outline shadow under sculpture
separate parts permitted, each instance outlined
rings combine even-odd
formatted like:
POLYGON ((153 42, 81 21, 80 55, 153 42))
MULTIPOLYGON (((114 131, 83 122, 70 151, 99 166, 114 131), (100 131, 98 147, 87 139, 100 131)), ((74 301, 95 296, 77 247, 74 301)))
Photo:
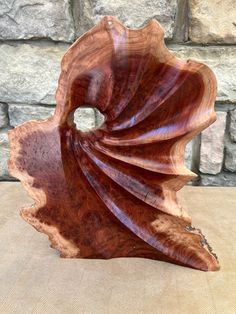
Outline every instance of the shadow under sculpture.
POLYGON ((191 227, 191 219, 178 203, 175 193, 196 175, 184 166, 184 152, 186 143, 202 130, 215 121, 214 103, 216 95, 216 82, 214 74, 206 65, 191 60, 183 61, 171 54, 164 44, 164 31, 157 21, 151 20, 145 27, 135 30, 125 28, 116 18, 107 16, 75 42, 63 57, 56 98, 57 105, 53 116, 43 121, 29 121, 17 127, 9 132, 11 150, 9 164, 10 173, 21 181, 28 192, 35 202, 33 206, 21 210, 22 217, 39 231, 48 235, 52 247, 60 251, 62 257, 87 258, 142 257, 165 261, 202 270, 219 270, 219 265, 216 256, 199 229, 191 227), (101 127, 84 132, 77 130, 73 120, 74 110, 85 104, 96 107, 106 118, 101 127))

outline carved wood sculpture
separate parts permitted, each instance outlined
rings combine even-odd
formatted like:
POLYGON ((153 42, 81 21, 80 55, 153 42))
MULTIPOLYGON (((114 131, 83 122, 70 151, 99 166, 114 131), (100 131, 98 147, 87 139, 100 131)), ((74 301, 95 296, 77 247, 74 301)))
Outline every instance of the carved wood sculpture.
POLYGON ((176 192, 196 175, 184 167, 184 150, 187 142, 202 130, 215 121, 214 102, 216 95, 216 80, 211 70, 205 65, 191 60, 182 61, 171 54, 164 44, 162 27, 154 19, 144 28, 135 30, 127 29, 113 17, 105 17, 94 27, 76 41, 66 53, 62 60, 62 69, 56 94, 57 105, 54 115, 45 121, 29 121, 9 132, 11 151, 9 163, 10 173, 21 181, 31 197, 36 201, 34 205, 21 211, 22 217, 39 231, 47 234, 54 248, 58 249, 63 257, 103 258, 124 257, 143 257, 166 261, 203 270, 219 270, 219 265, 217 259, 200 230, 191 226, 191 219, 177 202, 176 192), (73 112, 84 103, 96 107, 105 117, 105 121, 101 127, 85 132, 76 129, 73 119, 73 112))

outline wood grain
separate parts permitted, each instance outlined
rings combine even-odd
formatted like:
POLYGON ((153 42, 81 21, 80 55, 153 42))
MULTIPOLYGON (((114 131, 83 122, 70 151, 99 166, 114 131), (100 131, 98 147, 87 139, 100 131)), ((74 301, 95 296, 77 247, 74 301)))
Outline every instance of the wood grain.
POLYGON ((218 260, 200 231, 191 226, 191 218, 178 203, 176 194, 188 181, 197 176, 184 166, 184 152, 186 143, 202 130, 215 121, 214 103, 216 95, 216 82, 214 74, 206 65, 191 60, 183 61, 174 57, 164 45, 162 28, 154 19, 144 28, 135 30, 127 29, 116 18, 108 16, 77 40, 66 53, 62 60, 60 77, 56 94, 57 105, 54 115, 45 121, 29 121, 9 132, 11 151, 9 166, 10 173, 19 179, 36 203, 30 208, 24 208, 21 212, 22 217, 39 231, 47 234, 54 248, 58 249, 63 257, 103 258, 124 257, 143 257, 166 261, 203 270, 219 270, 218 260), (105 121, 101 127, 85 132, 76 129, 73 119, 74 110, 85 104, 96 107, 105 117, 105 121))

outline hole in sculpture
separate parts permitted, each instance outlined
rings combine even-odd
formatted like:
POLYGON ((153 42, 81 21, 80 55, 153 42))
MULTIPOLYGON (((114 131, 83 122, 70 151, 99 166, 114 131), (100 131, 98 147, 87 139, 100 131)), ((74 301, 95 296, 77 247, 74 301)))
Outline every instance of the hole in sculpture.
POLYGON ((98 128, 103 124, 104 120, 104 116, 97 108, 89 106, 83 105, 85 106, 81 106, 74 111, 74 123, 76 124, 76 128, 81 131, 88 131, 94 128, 98 128))
POLYGON ((113 23, 112 22, 110 19, 108 22, 109 27, 110 26, 111 27, 113 23))

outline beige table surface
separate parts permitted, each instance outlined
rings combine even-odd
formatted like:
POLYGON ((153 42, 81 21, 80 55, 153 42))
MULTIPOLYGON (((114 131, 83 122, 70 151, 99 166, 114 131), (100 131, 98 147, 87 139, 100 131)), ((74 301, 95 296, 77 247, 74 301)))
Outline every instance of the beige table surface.
POLYGON ((193 314, 197 313, 212 314, 236 314, 236 188, 216 188, 186 187, 179 194, 182 203, 192 216, 194 225, 201 228, 219 258, 221 265, 221 270, 217 272, 203 272, 166 263, 146 259, 132 258, 123 258, 108 260, 61 259, 56 251, 50 248, 47 236, 37 232, 29 225, 21 219, 18 213, 20 207, 32 203, 19 183, 0 183, 0 310, 0 314, 11 313, 23 314, 31 313, 122 313, 193 314))

